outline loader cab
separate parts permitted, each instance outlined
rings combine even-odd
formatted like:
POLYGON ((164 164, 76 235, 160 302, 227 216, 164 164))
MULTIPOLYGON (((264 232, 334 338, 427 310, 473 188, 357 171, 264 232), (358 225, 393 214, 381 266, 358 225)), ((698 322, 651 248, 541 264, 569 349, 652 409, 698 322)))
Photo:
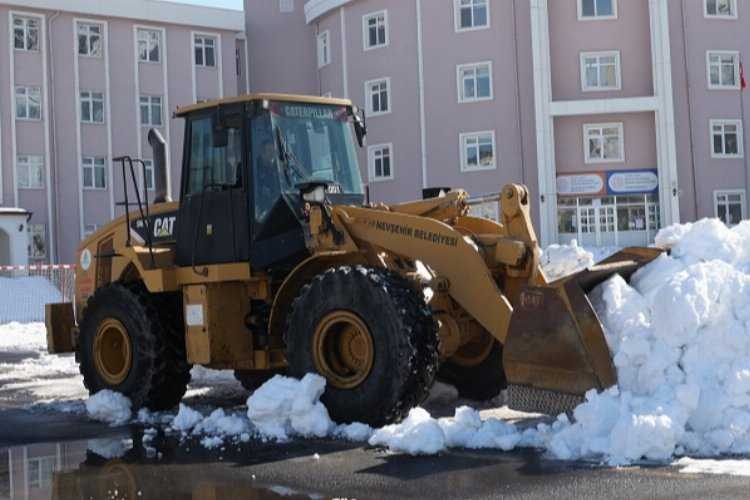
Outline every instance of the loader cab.
POLYGON ((254 269, 266 270, 295 264, 308 256, 305 240, 306 217, 302 191, 312 184, 326 186, 328 202, 335 204, 361 204, 365 201, 354 139, 364 138, 364 126, 353 107, 343 101, 319 99, 291 100, 285 97, 249 97, 245 100, 199 104, 177 113, 186 118, 180 212, 177 225, 177 259, 180 266, 194 266, 248 261, 254 269))

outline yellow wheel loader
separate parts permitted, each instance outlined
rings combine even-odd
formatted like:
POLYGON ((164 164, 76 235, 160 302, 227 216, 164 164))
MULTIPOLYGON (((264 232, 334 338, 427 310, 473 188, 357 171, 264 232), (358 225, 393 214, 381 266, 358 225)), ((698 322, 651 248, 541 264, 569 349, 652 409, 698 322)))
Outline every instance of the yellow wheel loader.
POLYGON ((362 421, 374 425, 397 421, 425 398, 436 378, 455 384, 463 396, 487 399, 508 387, 513 407, 553 412, 571 407, 588 389, 605 389, 617 380, 600 322, 586 293, 616 272, 627 278, 637 269, 659 255, 658 249, 630 248, 583 272, 549 283, 540 267, 540 250, 530 219, 528 190, 520 185, 505 185, 500 194, 500 222, 470 216, 467 192, 454 190, 429 199, 392 205, 366 203, 355 148, 362 145, 366 132, 364 116, 349 100, 260 93, 178 108, 176 115, 186 120, 179 204, 168 197, 164 141, 155 129, 149 133, 155 169, 153 200, 137 186, 146 173, 142 160, 120 157, 124 186, 124 214, 81 242, 77 267, 75 304, 49 304, 46 312, 50 352, 75 352, 86 387, 93 393, 106 388, 126 394, 136 408, 167 409, 179 403, 189 381, 191 364, 229 370, 250 390, 278 372, 299 378, 310 371, 327 378, 323 401, 338 422, 362 421))

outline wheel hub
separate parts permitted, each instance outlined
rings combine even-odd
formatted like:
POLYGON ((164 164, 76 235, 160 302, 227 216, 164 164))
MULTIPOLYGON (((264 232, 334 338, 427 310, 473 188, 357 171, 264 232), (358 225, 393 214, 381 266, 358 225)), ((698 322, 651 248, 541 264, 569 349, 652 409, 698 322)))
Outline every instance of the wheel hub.
POLYGON ((315 367, 321 375, 325 376, 329 384, 340 389, 351 389, 361 384, 368 376, 372 368, 374 360, 374 346, 372 337, 368 327, 356 314, 346 311, 335 311, 325 316, 319 323, 315 331, 313 341, 314 350, 313 355, 315 367))
POLYGON ((97 329, 94 342, 94 359, 97 372, 106 383, 113 386, 121 384, 126 379, 132 365, 132 348, 129 335, 123 324, 118 320, 110 318, 102 322, 97 329))

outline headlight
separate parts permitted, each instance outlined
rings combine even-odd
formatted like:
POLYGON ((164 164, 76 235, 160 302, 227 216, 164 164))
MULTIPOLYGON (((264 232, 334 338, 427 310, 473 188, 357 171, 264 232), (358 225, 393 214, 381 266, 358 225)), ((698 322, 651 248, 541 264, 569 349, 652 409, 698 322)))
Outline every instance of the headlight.
POLYGON ((324 186, 320 185, 313 188, 313 189, 302 194, 302 197, 305 202, 319 204, 323 204, 325 200, 326 194, 326 190, 324 186))

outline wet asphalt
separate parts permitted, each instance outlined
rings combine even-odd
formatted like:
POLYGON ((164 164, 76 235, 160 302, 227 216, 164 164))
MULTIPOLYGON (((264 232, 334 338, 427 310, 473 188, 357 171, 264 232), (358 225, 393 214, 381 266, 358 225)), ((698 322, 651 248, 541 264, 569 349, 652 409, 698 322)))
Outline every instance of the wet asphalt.
POLYGON ((36 410, 0 410, 0 498, 17 499, 165 499, 372 498, 686 498, 750 498, 750 478, 682 474, 672 467, 644 465, 618 469, 593 464, 551 461, 536 451, 497 452, 453 451, 434 457, 415 457, 388 454, 382 450, 333 440, 304 440, 283 444, 254 441, 207 450, 194 440, 180 441, 177 437, 160 434, 150 444, 142 445, 143 429, 135 426, 114 428, 91 422, 80 415, 36 410), (114 456, 102 457, 101 452, 113 448, 122 448, 114 456))

